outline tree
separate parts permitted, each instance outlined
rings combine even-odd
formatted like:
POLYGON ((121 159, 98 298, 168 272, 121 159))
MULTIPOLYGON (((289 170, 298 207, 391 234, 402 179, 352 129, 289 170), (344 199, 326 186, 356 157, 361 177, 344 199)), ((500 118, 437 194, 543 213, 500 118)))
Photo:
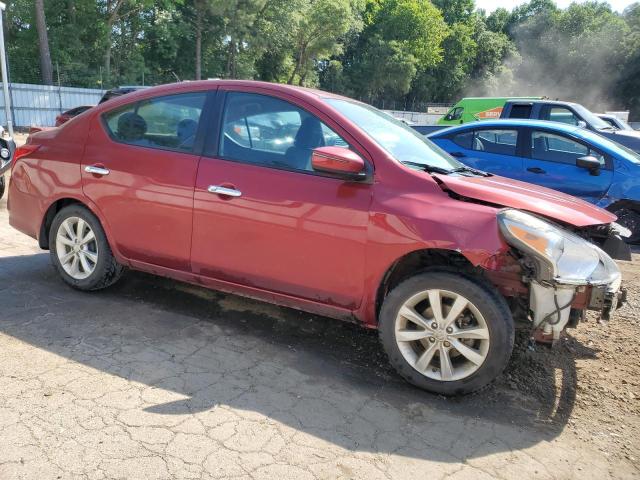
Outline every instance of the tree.
POLYGON ((293 48, 294 67, 289 76, 287 83, 292 84, 295 80, 299 85, 303 85, 317 63, 327 59, 342 52, 342 39, 350 29, 358 30, 360 26, 358 4, 350 0, 303 0, 298 3, 299 8, 293 16, 293 21, 290 27, 293 33, 294 49, 293 48))
POLYGON ((51 85, 53 82, 53 71, 50 53, 48 35, 43 0, 35 0, 35 10, 36 26, 38 34, 38 40, 40 56, 40 61, 42 80, 45 85, 51 85))
POLYGON ((352 51, 348 53, 345 68, 345 75, 350 76, 351 92, 373 100, 385 98, 398 100, 408 94, 418 71, 427 69, 436 65, 442 60, 442 43, 448 32, 447 27, 439 10, 429 0, 369 0, 364 13, 365 27, 357 42, 351 46, 352 51))

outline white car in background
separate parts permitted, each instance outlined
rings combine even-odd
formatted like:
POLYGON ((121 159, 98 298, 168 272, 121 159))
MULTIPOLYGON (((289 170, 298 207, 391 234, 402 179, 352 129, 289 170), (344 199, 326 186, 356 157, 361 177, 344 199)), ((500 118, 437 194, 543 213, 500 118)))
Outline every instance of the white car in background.
POLYGON ((600 118, 609 124, 613 127, 619 130, 626 130, 633 131, 634 129, 624 120, 620 118, 615 115, 609 114, 595 114, 600 118))

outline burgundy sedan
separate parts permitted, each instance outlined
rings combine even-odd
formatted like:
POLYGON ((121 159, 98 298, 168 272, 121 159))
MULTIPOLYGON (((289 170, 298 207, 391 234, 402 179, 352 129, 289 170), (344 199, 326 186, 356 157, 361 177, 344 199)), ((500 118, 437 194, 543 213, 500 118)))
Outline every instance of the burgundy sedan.
POLYGON ((620 299, 621 273, 612 258, 593 242, 611 246, 622 232, 612 214, 577 199, 553 191, 469 169, 404 124, 367 105, 321 91, 250 81, 202 81, 160 86, 119 97, 91 109, 56 129, 36 133, 14 155, 9 196, 10 224, 38 241, 66 283, 80 290, 98 290, 115 283, 127 267, 341 319, 357 321, 378 331, 391 363, 404 378, 423 389, 448 394, 471 392, 486 385, 503 371, 513 349, 515 320, 528 323, 539 340, 554 341, 567 326, 574 326, 588 308, 608 316, 620 299))

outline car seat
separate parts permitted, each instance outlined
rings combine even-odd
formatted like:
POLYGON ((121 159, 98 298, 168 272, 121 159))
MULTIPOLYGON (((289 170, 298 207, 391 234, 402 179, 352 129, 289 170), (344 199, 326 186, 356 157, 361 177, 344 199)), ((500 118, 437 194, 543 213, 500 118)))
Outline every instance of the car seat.
POLYGON ((178 148, 187 150, 191 150, 194 145, 198 124, 195 120, 191 119, 183 119, 178 123, 177 128, 178 148))
POLYGON ((286 151, 286 160, 289 167, 301 170, 311 170, 311 160, 312 150, 325 145, 321 122, 316 118, 308 115, 302 122, 295 137, 293 146, 286 151))
POLYGON ((135 142, 144 139, 144 136, 147 131, 147 122, 139 115, 133 112, 129 112, 121 115, 118 120, 117 135, 119 139, 128 142, 135 142))
POLYGON ((533 145, 533 157, 539 159, 548 160, 549 155, 548 152, 546 139, 543 137, 534 138, 533 145))

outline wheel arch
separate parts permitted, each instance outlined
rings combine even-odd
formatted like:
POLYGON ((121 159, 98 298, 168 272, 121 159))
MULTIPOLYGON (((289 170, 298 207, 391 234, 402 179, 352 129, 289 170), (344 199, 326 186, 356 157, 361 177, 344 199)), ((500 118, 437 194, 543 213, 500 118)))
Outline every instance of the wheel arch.
POLYGON ((399 258, 388 268, 378 286, 375 299, 375 320, 377 324, 381 308, 385 298, 391 290, 405 280, 428 269, 437 269, 474 277, 482 276, 483 268, 473 265, 471 261, 461 253, 455 250, 439 249, 422 249, 410 252, 399 258))
POLYGON ((87 209, 97 217, 104 231, 111 249, 118 260, 122 263, 124 259, 117 250, 117 246, 113 243, 109 227, 98 208, 91 202, 83 198, 69 196, 65 196, 57 199, 50 204, 44 214, 41 223, 38 236, 38 242, 41 249, 49 250, 49 237, 48 233, 55 217, 58 212, 69 205, 79 205, 87 209))

